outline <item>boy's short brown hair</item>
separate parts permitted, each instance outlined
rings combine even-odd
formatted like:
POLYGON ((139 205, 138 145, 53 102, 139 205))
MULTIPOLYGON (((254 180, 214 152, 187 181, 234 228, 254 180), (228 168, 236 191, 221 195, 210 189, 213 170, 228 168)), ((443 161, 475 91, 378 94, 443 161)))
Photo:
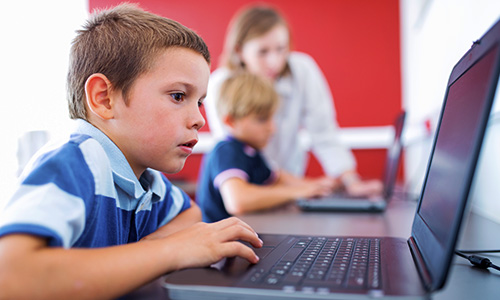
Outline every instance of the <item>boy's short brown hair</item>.
POLYGON ((245 71, 240 71, 231 76, 222 83, 219 96, 217 103, 217 112, 220 117, 224 117, 228 116, 237 119, 253 114, 266 118, 271 116, 275 111, 279 104, 279 97, 270 81, 245 71))
POLYGON ((114 89, 122 91, 123 96, 127 101, 127 93, 138 76, 149 70, 152 66, 158 54, 170 47, 180 47, 194 50, 202 55, 210 65, 210 55, 207 47, 203 40, 193 31, 177 22, 142 10, 135 5, 123 4, 110 9, 94 13, 82 29, 77 31, 77 35, 72 44, 67 82, 69 112, 72 119, 87 119, 85 92, 85 82, 92 74, 101 73, 109 79, 114 89))

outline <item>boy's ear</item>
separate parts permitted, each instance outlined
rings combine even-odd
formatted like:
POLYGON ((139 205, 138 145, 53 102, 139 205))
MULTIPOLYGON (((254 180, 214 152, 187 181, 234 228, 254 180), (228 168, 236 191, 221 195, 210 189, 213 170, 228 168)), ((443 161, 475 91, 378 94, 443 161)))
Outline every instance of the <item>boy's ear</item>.
POLYGON ((222 118, 223 125, 224 123, 226 126, 233 127, 234 122, 234 118, 228 115, 227 115, 222 118))
POLYGON ((112 101, 112 86, 110 82, 105 75, 99 73, 95 73, 90 76, 87 80, 85 84, 86 101, 89 109, 95 115, 100 118, 105 120, 113 118, 112 101))

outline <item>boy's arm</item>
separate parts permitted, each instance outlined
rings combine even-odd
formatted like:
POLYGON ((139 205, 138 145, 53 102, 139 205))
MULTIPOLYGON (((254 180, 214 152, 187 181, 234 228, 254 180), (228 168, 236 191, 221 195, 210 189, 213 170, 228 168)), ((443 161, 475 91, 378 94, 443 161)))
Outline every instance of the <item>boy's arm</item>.
POLYGON ((226 180, 220 186, 220 190, 226 210, 233 215, 238 215, 258 210, 265 209, 280 205, 301 198, 307 198, 327 195, 334 189, 334 181, 329 179, 327 180, 310 180, 299 178, 284 172, 280 172, 279 176, 275 183, 270 185, 262 185, 252 184, 238 177, 234 177, 226 180))
POLYGON ((255 264, 259 260, 250 248, 237 241, 241 240, 249 242, 256 247, 262 246, 262 242, 247 224, 236 218, 231 218, 211 224, 199 223, 163 238, 147 240, 141 242, 117 246, 92 249, 68 249, 47 247, 45 239, 28 235, 14 234, 0 237, 0 299, 109 299, 121 296, 168 272, 189 267, 207 266, 225 257, 240 256, 255 264))
POLYGON ((168 223, 161 227, 151 234, 143 238, 142 240, 153 239, 161 238, 176 232, 183 229, 187 228, 196 223, 202 221, 202 216, 201 211, 197 204, 192 200, 190 200, 190 207, 178 215, 172 220, 168 223))

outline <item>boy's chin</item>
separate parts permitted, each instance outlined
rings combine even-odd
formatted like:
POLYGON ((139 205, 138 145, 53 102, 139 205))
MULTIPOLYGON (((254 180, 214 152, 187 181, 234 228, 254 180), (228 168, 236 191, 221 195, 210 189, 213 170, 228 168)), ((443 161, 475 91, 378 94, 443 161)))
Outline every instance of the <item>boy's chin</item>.
POLYGON ((185 159, 184 161, 176 166, 170 166, 161 171, 164 173, 169 174, 174 174, 180 172, 183 168, 185 164, 185 159))

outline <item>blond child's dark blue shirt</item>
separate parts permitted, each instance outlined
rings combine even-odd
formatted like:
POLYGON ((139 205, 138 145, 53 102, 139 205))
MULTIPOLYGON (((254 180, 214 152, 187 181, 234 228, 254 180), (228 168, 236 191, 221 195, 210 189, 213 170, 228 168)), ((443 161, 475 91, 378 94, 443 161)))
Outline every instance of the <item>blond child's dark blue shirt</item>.
POLYGON ((275 173, 270 169, 259 151, 240 141, 230 136, 225 140, 221 141, 215 146, 213 150, 204 156, 200 170, 196 196, 196 200, 202 211, 204 222, 215 222, 231 216, 225 208, 223 200, 219 190, 220 185, 227 179, 236 177, 246 181, 252 184, 263 185, 273 183, 276 177, 275 173))

